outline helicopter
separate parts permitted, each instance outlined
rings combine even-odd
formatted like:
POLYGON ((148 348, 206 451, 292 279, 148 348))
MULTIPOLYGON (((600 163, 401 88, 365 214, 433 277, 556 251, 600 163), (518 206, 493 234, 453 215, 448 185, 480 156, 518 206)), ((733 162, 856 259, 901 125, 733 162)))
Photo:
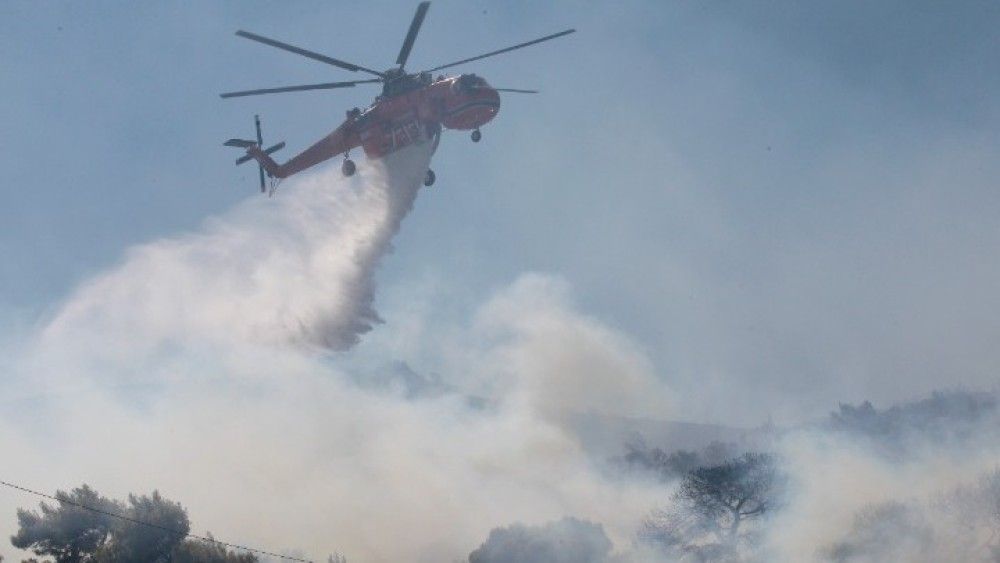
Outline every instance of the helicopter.
MULTIPOLYGON (((309 58, 351 72, 361 72, 375 77, 366 79, 229 92, 220 94, 223 99, 269 94, 354 87, 361 84, 382 84, 382 91, 366 109, 354 108, 347 111, 345 120, 335 130, 283 164, 278 164, 269 156, 285 146, 283 142, 264 149, 259 116, 255 116, 256 139, 230 139, 223 145, 245 149, 246 154, 235 161, 237 165, 253 160, 258 161, 261 192, 265 192, 265 174, 273 180, 286 178, 339 155, 344 155, 341 171, 346 176, 352 176, 358 169, 350 157, 350 150, 360 146, 368 158, 380 158, 412 144, 431 142, 436 150, 443 129, 471 131, 471 140, 478 143, 482 137, 480 128, 496 116, 500 107, 500 93, 537 94, 537 90, 492 87, 484 78, 471 73, 448 77, 441 75, 433 77, 435 72, 527 47, 573 33, 576 29, 569 29, 515 45, 413 73, 406 71, 405 66, 430 5, 429 0, 419 3, 393 67, 387 70, 371 69, 243 30, 236 31, 237 36, 309 58)), ((435 182, 435 173, 428 168, 423 183, 428 187, 435 182)))

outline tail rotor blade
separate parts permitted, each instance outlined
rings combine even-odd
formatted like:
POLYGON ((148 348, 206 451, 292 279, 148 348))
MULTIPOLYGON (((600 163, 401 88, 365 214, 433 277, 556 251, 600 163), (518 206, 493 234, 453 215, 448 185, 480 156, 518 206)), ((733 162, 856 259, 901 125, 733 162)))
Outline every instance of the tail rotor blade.
MULTIPOLYGON (((261 148, 263 144, 262 137, 261 124, 259 115, 255 115, 255 125, 257 140, 257 146, 261 148)), ((259 180, 261 193, 265 193, 265 172, 263 166, 259 164, 259 180)))
POLYGON ((283 141, 279 143, 272 146, 268 148, 263 151, 265 154, 269 155, 285 147, 285 142, 283 141))
POLYGON ((247 148, 255 144, 254 141, 241 139, 228 139, 224 144, 224 146, 239 148, 247 148))
MULTIPOLYGON (((285 142, 281 142, 263 151, 265 154, 269 155, 279 150, 285 146, 285 142)), ((242 164, 254 159, 254 157, 248 154, 243 156, 242 156, 236 160, 236 165, 242 164)))

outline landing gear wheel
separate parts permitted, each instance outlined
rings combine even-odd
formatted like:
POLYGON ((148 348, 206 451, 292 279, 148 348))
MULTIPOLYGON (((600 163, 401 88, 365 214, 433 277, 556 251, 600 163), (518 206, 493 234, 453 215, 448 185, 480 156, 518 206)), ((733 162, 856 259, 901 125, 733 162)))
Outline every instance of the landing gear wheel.
POLYGON ((471 140, 476 143, 477 143, 481 140, 482 136, 481 132, 477 129, 471 133, 471 140))
POLYGON ((436 179, 435 173, 429 168, 426 173, 425 178, 423 182, 424 186, 428 187, 433 185, 436 179))
POLYGON ((356 167, 355 162, 349 159, 345 159, 342 165, 342 173, 347 177, 353 176, 356 171, 356 167))

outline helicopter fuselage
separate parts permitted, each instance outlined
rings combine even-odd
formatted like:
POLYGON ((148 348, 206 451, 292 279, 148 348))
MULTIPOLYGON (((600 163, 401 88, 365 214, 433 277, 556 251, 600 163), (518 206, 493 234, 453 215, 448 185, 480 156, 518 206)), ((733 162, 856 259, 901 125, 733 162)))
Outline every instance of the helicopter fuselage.
MULTIPOLYGON (((245 149, 247 154, 236 160, 237 165, 254 159, 260 164, 260 189, 265 192, 265 173, 273 178, 285 178, 341 154, 345 156, 341 171, 347 176, 354 175, 357 166, 348 156, 351 149, 361 146, 369 158, 379 158, 412 144, 433 140, 435 149, 443 129, 472 130, 471 141, 478 142, 483 138, 479 128, 493 119, 500 109, 500 93, 537 94, 537 90, 493 87, 475 73, 432 79, 432 73, 531 46, 574 33, 576 29, 569 29, 500 49, 411 73, 404 69, 431 2, 426 0, 419 3, 393 67, 383 71, 365 67, 244 30, 236 31, 237 36, 351 72, 361 72, 376 78, 225 92, 219 95, 224 98, 354 87, 358 85, 380 83, 383 91, 366 110, 355 108, 347 112, 347 117, 334 131, 282 165, 277 164, 269 155, 285 146, 282 142, 264 149, 259 119, 255 118, 256 140, 236 138, 227 140, 223 145, 245 149)), ((430 186, 434 181, 434 174, 429 168, 423 185, 430 186)))
POLYGON ((443 77, 426 84, 412 82, 391 95, 378 97, 370 107, 363 111, 357 108, 348 111, 346 120, 330 134, 280 166, 256 146, 246 150, 260 162, 271 177, 284 178, 360 146, 369 158, 379 158, 412 144, 430 140, 441 133, 442 128, 460 130, 476 130, 496 117, 500 107, 500 94, 483 79, 472 73, 453 77, 443 77))
POLYGON ((383 156, 414 142, 432 137, 443 128, 459 130, 475 130, 489 122, 497 115, 500 105, 499 93, 487 84, 485 80, 475 75, 463 75, 456 77, 440 78, 432 83, 414 88, 408 91, 387 97, 380 97, 364 112, 348 112, 348 118, 341 126, 345 132, 345 140, 351 148, 361 146, 369 158, 377 158, 383 156))

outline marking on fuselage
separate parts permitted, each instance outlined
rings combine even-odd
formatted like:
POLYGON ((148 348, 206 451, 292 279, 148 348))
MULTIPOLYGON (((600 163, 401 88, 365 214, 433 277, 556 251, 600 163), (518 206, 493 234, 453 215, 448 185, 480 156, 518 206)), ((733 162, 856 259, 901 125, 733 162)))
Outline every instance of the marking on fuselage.
POLYGON ((483 106, 495 108, 499 108, 501 102, 497 101, 490 101, 476 100, 478 101, 469 102, 445 113, 445 116, 449 117, 475 107, 483 106))
POLYGON ((390 134, 392 143, 392 150, 396 150, 408 145, 421 138, 421 129, 416 119, 397 127, 393 128, 390 134))

